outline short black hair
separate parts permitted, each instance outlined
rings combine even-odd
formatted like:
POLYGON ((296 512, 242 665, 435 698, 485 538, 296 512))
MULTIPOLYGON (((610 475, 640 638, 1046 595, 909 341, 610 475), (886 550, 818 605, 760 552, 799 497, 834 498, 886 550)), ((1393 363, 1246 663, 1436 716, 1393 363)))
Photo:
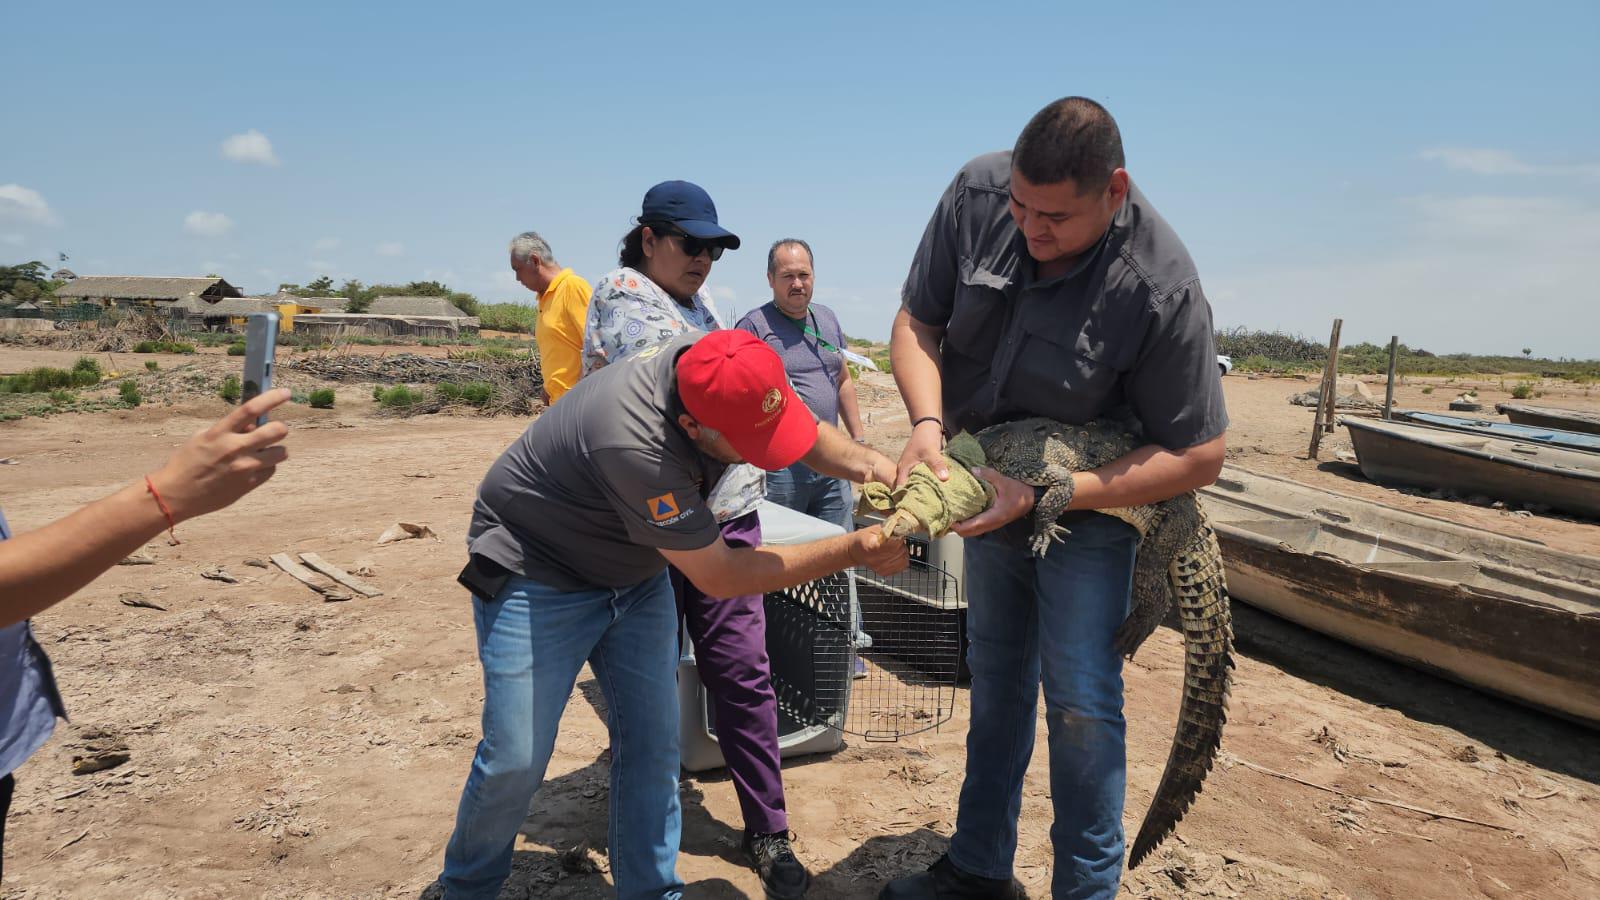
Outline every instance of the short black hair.
POLYGON ((808 257, 808 261, 814 268, 814 256, 811 247, 805 240, 797 238, 783 238, 773 243, 769 249, 767 260, 767 272, 770 276, 776 272, 776 252, 781 248, 787 246, 797 246, 804 249, 808 257))
POLYGON ((1012 168, 1029 182, 1041 185, 1057 184, 1069 180, 1076 183, 1081 193, 1103 189, 1116 169, 1124 167, 1125 159, 1119 129, 1112 115, 1100 104, 1088 98, 1073 96, 1054 101, 1038 112, 1023 129, 1013 149, 1012 168))

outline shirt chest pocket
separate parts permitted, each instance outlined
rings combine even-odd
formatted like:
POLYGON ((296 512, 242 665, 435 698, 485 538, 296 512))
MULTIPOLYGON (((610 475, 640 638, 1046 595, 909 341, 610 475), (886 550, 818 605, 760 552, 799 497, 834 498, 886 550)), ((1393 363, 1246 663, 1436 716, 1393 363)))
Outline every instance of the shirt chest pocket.
POLYGON ((985 369, 992 362, 1000 345, 1008 314, 1008 299, 1003 290, 1008 279, 974 265, 970 258, 962 258, 951 316, 946 326, 944 349, 984 364, 985 369))
POLYGON ((1002 389, 1004 406, 1074 424, 1086 422, 1102 415, 1120 402, 1120 374, 1116 361, 1116 350, 1093 325, 1073 316, 1036 317, 1016 334, 1020 344, 1002 389))

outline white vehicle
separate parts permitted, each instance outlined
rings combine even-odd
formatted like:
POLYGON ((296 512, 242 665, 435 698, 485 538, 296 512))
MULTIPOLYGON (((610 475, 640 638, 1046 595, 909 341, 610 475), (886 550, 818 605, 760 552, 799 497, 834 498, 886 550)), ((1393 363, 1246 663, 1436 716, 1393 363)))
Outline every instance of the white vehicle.
POLYGON ((1228 375, 1231 371, 1233 364, 1230 356, 1219 354, 1216 358, 1220 370, 1220 374, 1224 376, 1228 375))

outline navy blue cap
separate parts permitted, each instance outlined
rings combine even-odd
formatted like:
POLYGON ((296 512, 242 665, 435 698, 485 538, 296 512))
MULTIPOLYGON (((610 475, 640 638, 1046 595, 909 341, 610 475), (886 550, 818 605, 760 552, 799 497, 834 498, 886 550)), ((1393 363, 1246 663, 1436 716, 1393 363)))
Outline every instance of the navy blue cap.
POLYGON ((729 249, 738 249, 740 245, 739 237, 719 225, 715 205, 706 191, 697 185, 686 181, 666 181, 653 186, 645 195, 639 219, 640 223, 663 222, 675 225, 691 236, 704 240, 718 240, 729 249))

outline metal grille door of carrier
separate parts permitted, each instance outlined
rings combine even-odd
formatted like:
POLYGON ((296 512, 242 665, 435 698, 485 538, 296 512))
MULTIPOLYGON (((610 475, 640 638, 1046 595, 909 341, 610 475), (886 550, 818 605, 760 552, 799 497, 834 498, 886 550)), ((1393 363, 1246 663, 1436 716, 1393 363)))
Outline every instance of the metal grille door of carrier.
POLYGON ((890 741, 936 727, 951 718, 962 654, 958 581, 944 570, 914 560, 904 572, 884 578, 865 570, 842 573, 767 595, 768 645, 775 691, 781 711, 796 720, 826 726, 873 741, 890 741), (866 677, 852 678, 857 653, 862 657, 866 677), (859 620, 852 609, 852 586, 859 609, 859 620))

